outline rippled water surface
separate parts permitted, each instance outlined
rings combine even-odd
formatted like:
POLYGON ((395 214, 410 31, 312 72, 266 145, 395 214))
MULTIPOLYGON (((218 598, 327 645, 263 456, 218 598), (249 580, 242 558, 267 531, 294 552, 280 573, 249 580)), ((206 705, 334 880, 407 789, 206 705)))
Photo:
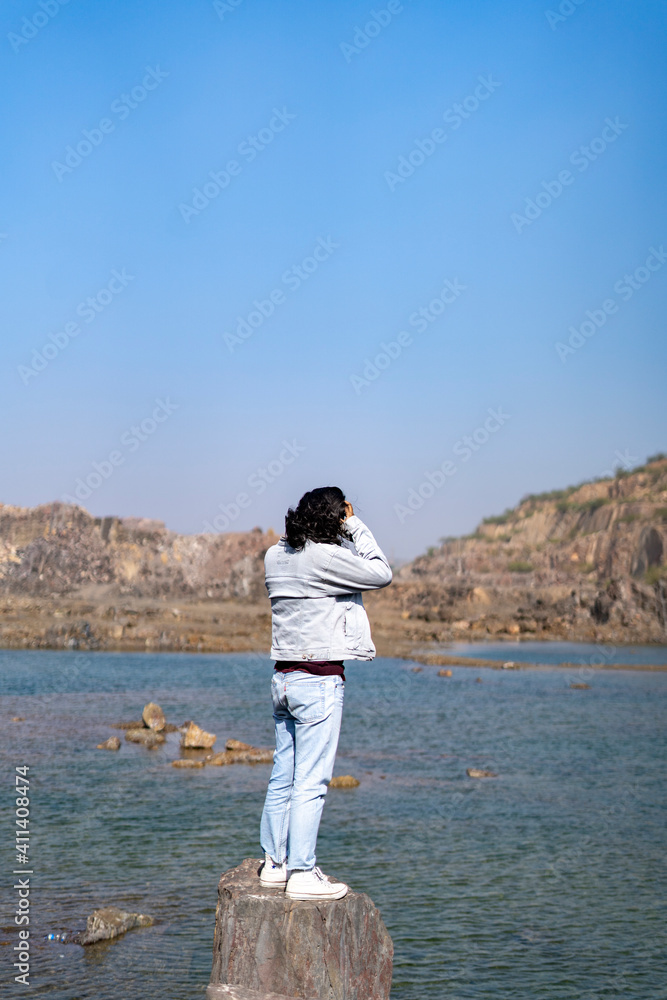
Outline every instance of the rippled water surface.
MULTIPOLYGON (((396 945, 392 1000, 591 1000, 599 997, 656 1000, 665 994, 665 720, 667 673, 596 671, 589 690, 573 690, 569 673, 556 669, 509 671, 454 667, 451 679, 397 660, 378 659, 372 664, 348 665, 343 728, 336 772, 357 775, 360 788, 329 791, 318 846, 318 863, 374 898, 396 945), (466 776, 466 767, 491 768, 499 777, 477 781, 466 776)), ((222 871, 259 852, 257 832, 269 770, 267 765, 177 770, 168 765, 179 754, 177 733, 156 751, 127 743, 116 753, 97 751, 94 745, 116 732, 109 723, 138 718, 145 701, 157 700, 173 723, 192 718, 223 742, 230 737, 270 746, 269 659, 246 655, 96 654, 0 651, 3 768, 9 777, 17 763, 30 765, 33 881, 31 929, 35 946, 29 995, 66 1000, 186 1000, 203 996, 210 971, 217 881, 222 871), (43 940, 45 935, 83 927, 87 913, 105 904, 153 914, 156 925, 86 949, 43 940)), ((0 937, 6 959, 17 938, 8 908, 0 937)), ((2 841, 3 871, 14 870, 8 825, 2 841)))
POLYGON ((470 642, 455 642, 429 647, 428 653, 436 649, 452 656, 467 657, 497 661, 513 661, 517 663, 544 664, 567 664, 572 667, 594 670, 599 667, 620 664, 628 666, 658 666, 667 667, 667 646, 642 646, 602 644, 597 645, 569 642, 551 642, 506 640, 501 642, 474 643, 470 642))

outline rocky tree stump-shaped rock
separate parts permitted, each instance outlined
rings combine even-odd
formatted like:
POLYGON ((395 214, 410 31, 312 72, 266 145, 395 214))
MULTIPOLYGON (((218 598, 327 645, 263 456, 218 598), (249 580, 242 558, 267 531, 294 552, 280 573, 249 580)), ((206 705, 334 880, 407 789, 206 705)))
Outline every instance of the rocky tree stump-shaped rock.
POLYGON ((225 997, 256 997, 305 998, 309 1000, 388 1000, 391 988, 393 944, 377 909, 367 895, 351 891, 343 899, 335 901, 305 901, 288 899, 283 889, 263 887, 259 880, 260 860, 246 859, 241 865, 224 873, 219 883, 211 983, 207 992, 208 1000, 225 997))

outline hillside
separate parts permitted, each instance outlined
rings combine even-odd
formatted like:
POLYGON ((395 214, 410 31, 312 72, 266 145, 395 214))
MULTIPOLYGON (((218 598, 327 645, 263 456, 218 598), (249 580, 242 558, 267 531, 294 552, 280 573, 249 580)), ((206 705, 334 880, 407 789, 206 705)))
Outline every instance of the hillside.
POLYGON ((0 505, 0 644, 13 647, 217 650, 265 648, 271 619, 263 579, 263 555, 278 538, 257 528, 249 532, 214 535, 181 535, 167 530, 162 522, 142 519, 95 518, 78 506, 55 503, 31 509, 0 505))
POLYGON ((604 479, 549 493, 528 496, 502 515, 486 517, 471 536, 448 539, 399 570, 389 591, 374 596, 370 603, 376 613, 393 607, 406 623, 420 623, 414 634, 415 641, 430 631, 430 639, 440 641, 456 638, 484 639, 507 636, 620 642, 667 642, 667 458, 659 455, 642 467, 604 479))
POLYGON ((103 586, 110 592, 141 597, 205 597, 223 600, 242 598, 253 601, 264 595, 263 554, 278 539, 272 532, 264 533, 258 528, 248 532, 219 534, 181 535, 167 530, 162 522, 137 518, 93 517, 81 507, 59 503, 54 503, 32 509, 0 506, 0 592, 39 595, 69 595, 87 586, 103 586))
MULTIPOLYGON (((365 597, 379 653, 399 656, 455 639, 566 639, 610 643, 667 642, 667 457, 657 456, 638 469, 606 479, 528 497, 502 515, 487 517, 470 537, 449 538, 397 571, 391 588, 365 597)), ((216 535, 181 535, 167 530, 161 522, 129 518, 95 518, 80 507, 55 503, 31 509, 0 505, 0 645, 12 647, 89 649, 268 650, 270 633, 270 611, 263 581, 263 555, 277 535, 259 530, 216 535)))

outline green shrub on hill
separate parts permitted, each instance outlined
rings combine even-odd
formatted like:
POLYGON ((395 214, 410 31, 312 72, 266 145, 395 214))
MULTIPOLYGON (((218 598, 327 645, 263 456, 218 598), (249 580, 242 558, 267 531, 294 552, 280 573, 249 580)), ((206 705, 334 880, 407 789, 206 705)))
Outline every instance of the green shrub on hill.
POLYGON ((667 579, 667 566, 653 566, 648 569, 645 575, 645 580, 647 584, 654 585, 660 581, 660 580, 667 579))
POLYGON ((539 493, 527 494, 522 498, 521 503, 530 503, 562 500, 580 488, 580 485, 566 487, 563 489, 556 489, 539 493))
POLYGON ((495 525, 502 525, 508 522, 513 513, 513 509, 507 508, 503 514, 483 518, 482 524, 495 525))
POLYGON ((532 572, 534 568, 532 564, 528 562, 520 560, 516 560, 508 563, 507 568, 509 572, 527 573, 532 572))

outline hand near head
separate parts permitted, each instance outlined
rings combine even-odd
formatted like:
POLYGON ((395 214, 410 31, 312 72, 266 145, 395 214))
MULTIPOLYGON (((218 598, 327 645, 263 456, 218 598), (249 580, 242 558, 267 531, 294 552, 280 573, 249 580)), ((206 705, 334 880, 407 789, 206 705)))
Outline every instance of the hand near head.
POLYGON ((346 520, 354 515, 352 504, 347 501, 344 502, 345 510, 345 515, 343 520, 346 520))

